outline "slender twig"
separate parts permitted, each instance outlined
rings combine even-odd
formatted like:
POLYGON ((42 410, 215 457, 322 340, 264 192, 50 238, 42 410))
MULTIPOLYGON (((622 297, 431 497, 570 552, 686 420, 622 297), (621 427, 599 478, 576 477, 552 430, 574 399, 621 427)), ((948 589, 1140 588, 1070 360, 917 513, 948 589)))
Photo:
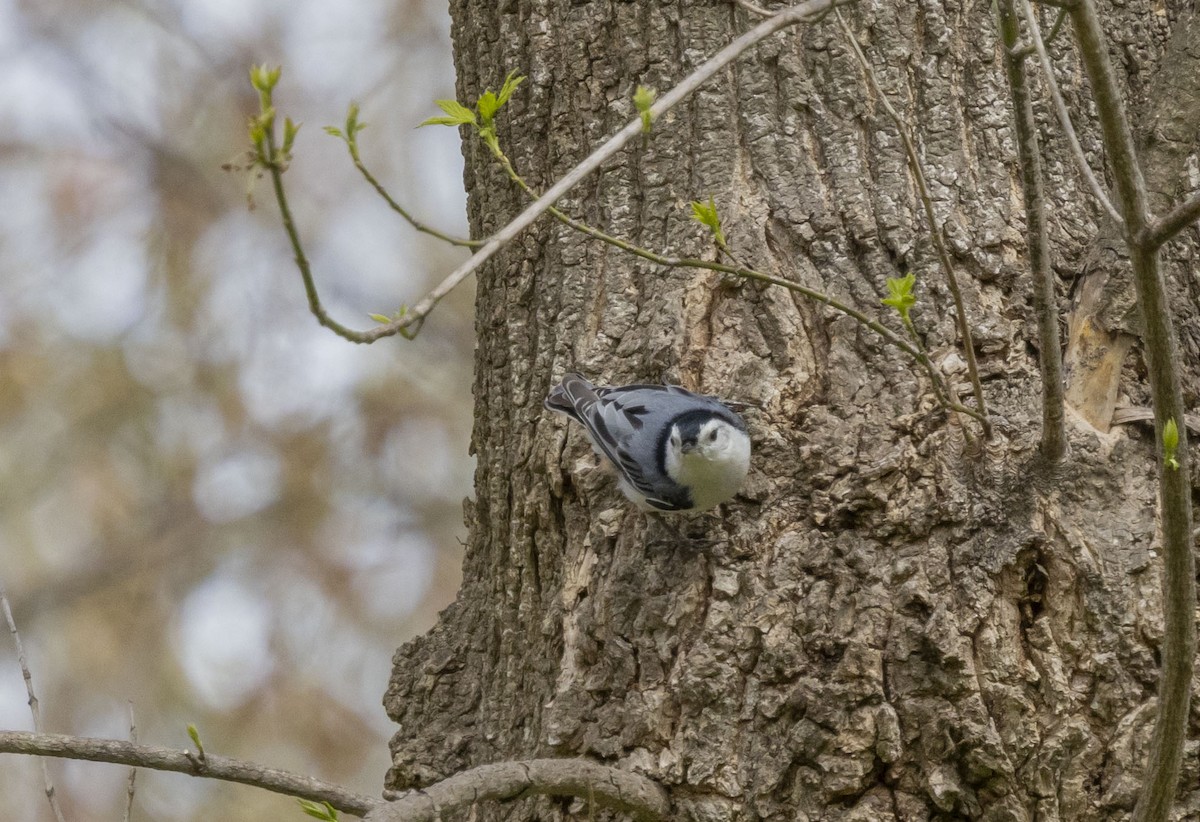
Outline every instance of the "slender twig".
POLYGON ((1177 234, 1195 222, 1200 216, 1200 193, 1197 193, 1185 201, 1179 204, 1166 215, 1154 221, 1145 227, 1137 242, 1142 245, 1156 250, 1177 234))
POLYGON ((1083 65, 1092 88, 1104 140, 1126 223, 1125 232, 1141 320, 1144 351, 1155 416, 1164 570, 1162 583, 1164 630, 1157 716, 1141 792, 1133 816, 1134 822, 1166 822, 1174 800, 1187 727, 1195 647, 1194 615, 1196 604, 1195 571, 1192 550, 1192 516, 1187 427, 1180 383, 1178 347, 1156 246, 1141 242, 1149 219, 1146 191, 1124 105, 1093 0, 1081 0, 1070 11, 1083 65), (1164 461, 1163 432, 1168 422, 1174 422, 1177 432, 1173 466, 1164 461))
MULTIPOLYGON (((417 303, 394 320, 364 331, 349 328, 330 317, 319 298, 308 260, 303 251, 287 202, 282 182, 285 159, 277 155, 271 113, 264 139, 265 155, 258 160, 269 172, 285 229, 304 283, 310 310, 321 324, 349 341, 367 343, 398 334, 410 339, 418 333, 425 319, 438 303, 501 248, 531 224, 561 197, 628 143, 643 134, 643 121, 640 114, 561 178, 524 211, 484 242, 469 259, 459 266, 417 303)), ((764 39, 788 27, 818 18, 830 9, 853 0, 809 0, 783 10, 739 36, 656 101, 649 109, 650 118, 658 118, 693 93, 721 70, 764 39)), ((264 119, 270 111, 270 91, 260 91, 264 119)))
MULTIPOLYGON (((503 228, 491 236, 471 257, 452 272, 402 317, 392 322, 361 332, 343 328, 339 333, 356 342, 370 342, 402 332, 421 322, 441 300, 503 247, 532 223, 560 198, 633 139, 640 138, 643 132, 642 119, 639 115, 578 164, 503 228)), ((658 118, 693 93, 721 70, 764 39, 788 27, 810 20, 846 0, 810 0, 779 12, 738 37, 657 100, 649 109, 651 118, 658 118)), ((332 328, 326 321, 321 323, 332 328)))
MULTIPOLYGON (((0 584, 0 605, 15 646, 18 662, 26 688, 35 733, 41 733, 43 728, 40 711, 40 704, 34 689, 31 672, 28 666, 19 632, 14 619, 5 589, 0 584)), ((40 764, 43 776, 45 794, 57 822, 65 822, 49 772, 48 765, 43 759, 40 764)))
MULTIPOLYGON (((124 817, 124 822, 130 822, 132 814, 135 796, 137 768, 130 766, 127 782, 127 802, 124 817)), ((136 725, 135 721, 133 704, 131 701, 128 705, 130 722, 129 731, 130 742, 136 745, 138 742, 136 725)))
MULTIPOLYGON (((1062 28, 1063 24, 1067 18, 1067 9, 1060 7, 1054 23, 1049 33, 1044 39, 1044 45, 1049 46, 1056 39, 1062 28)), ((1036 49, 1032 42, 1018 48, 1015 40, 1013 46, 1006 47, 1007 52, 1013 57, 1018 58, 1023 58, 1036 54, 1036 49)))
POLYGON ((747 0, 732 0, 733 3, 750 13, 763 18, 768 18, 772 16, 776 13, 747 0))
POLYGON ((551 759, 505 762, 475 767, 423 788, 401 794, 388 792, 383 800, 354 793, 334 783, 208 753, 202 759, 186 751, 136 744, 130 741, 0 730, 0 752, 120 764, 244 784, 282 794, 329 804, 336 809, 375 822, 431 822, 444 812, 485 800, 509 801, 532 795, 572 796, 592 799, 597 807, 623 812, 642 822, 657 822, 670 816, 670 801, 664 789, 648 777, 582 759, 551 759))
POLYGON ((962 340, 969 376, 985 437, 990 439, 992 431, 977 365, 971 332, 960 287, 942 236, 941 227, 936 218, 926 178, 907 123, 891 104, 880 84, 872 66, 862 51, 852 30, 839 9, 834 9, 834 13, 847 39, 853 54, 862 68, 877 99, 895 124, 905 150, 912 175, 929 224, 930 234, 954 302, 958 329, 962 340))
MULTIPOLYGON (((278 154, 273 127, 267 130, 265 139, 266 155, 260 162, 266 167, 271 179, 282 222, 292 248, 297 267, 301 274, 310 310, 321 325, 348 340, 359 343, 368 343, 382 335, 372 336, 370 332, 361 332, 344 325, 333 319, 328 313, 320 299, 312 273, 311 266, 303 248, 288 202, 282 180, 282 175, 285 169, 285 159, 278 154)), ((423 315, 408 314, 401 319, 382 327, 392 328, 391 334, 399 334, 411 340, 419 331, 423 315)))
POLYGON ((643 822, 655 822, 669 818, 671 809, 668 795, 657 783, 643 776, 583 759, 539 759, 478 766, 421 789, 401 794, 387 805, 379 806, 366 816, 366 822, 433 822, 449 815, 458 808, 489 800, 509 801, 535 795, 570 796, 590 800, 594 807, 613 810, 643 822))
MULTIPOLYGON (((983 423, 983 418, 977 411, 952 401, 941 372, 934 366, 910 322, 906 325, 913 341, 911 345, 885 326, 856 309, 817 290, 743 266, 735 260, 733 265, 696 258, 682 258, 663 255, 610 234, 569 216, 555 207, 549 207, 548 213, 563 224, 579 232, 641 258, 668 268, 682 267, 714 271, 782 287, 829 306, 856 320, 916 360, 930 376, 933 392, 940 405, 948 410, 962 413, 983 423)), ((515 169, 497 142, 488 145, 508 176, 530 197, 536 199, 538 195, 515 169)), ((727 248, 722 250, 733 260, 727 248)))
POLYGON ((1067 9, 1064 7, 1060 7, 1058 13, 1049 33, 1044 40, 1044 45, 1048 46, 1054 42, 1061 30, 1064 23, 1067 18, 1067 9))
POLYGON ((189 751, 137 744, 130 741, 11 731, 0 731, 0 752, 119 764, 244 784, 291 796, 329 803, 340 811, 362 816, 384 801, 351 792, 338 785, 310 777, 207 753, 202 761, 189 751))
POLYGON ((1028 0, 1018 0, 1021 10, 1026 21, 1030 39, 1039 59, 1043 76, 1050 94, 1052 103, 1076 165, 1105 212, 1117 227, 1123 226, 1123 220, 1090 166, 1071 121, 1070 113, 1060 92, 1034 10, 1028 0))
POLYGON ((414 229, 439 239, 451 245, 469 248, 480 248, 486 241, 460 238, 431 227, 418 220, 395 200, 386 189, 365 166, 360 157, 355 133, 346 134, 344 139, 353 163, 365 180, 371 185, 390 207, 414 229))
MULTIPOLYGON (((1043 423, 1040 449, 1043 458, 1051 462, 1061 461, 1066 449, 1063 374, 1056 293, 1051 267, 1050 250, 1045 211, 1045 197, 1039 141, 1024 58, 1012 49, 1019 39, 1019 23, 1013 0, 998 0, 997 7, 1002 38, 1006 47, 1006 72, 1013 104, 1014 122, 1026 215, 1026 234, 1033 282, 1032 286, 1039 341, 1039 362, 1042 387, 1043 423)), ((1060 15, 1059 24, 1065 15, 1064 10, 1060 15)))
POLYGON ((742 268, 749 268, 750 266, 742 261, 725 242, 718 242, 716 245, 718 253, 718 260, 723 257, 729 260, 734 266, 742 268))

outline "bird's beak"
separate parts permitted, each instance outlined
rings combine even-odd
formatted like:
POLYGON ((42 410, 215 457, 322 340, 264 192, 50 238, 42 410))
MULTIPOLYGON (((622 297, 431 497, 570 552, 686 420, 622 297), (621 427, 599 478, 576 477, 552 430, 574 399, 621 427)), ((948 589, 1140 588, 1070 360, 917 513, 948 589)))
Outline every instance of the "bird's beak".
POLYGON ((698 446, 698 440, 684 440, 681 444, 681 453, 686 454, 695 450, 698 446))

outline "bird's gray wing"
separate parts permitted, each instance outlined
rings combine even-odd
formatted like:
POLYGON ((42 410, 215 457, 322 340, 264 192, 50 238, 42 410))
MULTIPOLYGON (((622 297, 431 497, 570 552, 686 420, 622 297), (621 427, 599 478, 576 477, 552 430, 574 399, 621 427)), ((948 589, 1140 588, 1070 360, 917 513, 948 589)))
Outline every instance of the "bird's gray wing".
POLYGON ((646 418, 650 415, 650 408, 632 396, 619 392, 606 391, 585 409, 579 409, 581 420, 591 434, 591 438, 632 486, 647 497, 656 497, 659 490, 646 469, 647 460, 653 466, 655 442, 654 433, 645 431, 646 418))
POLYGON ((545 407, 573 417, 584 426, 591 441, 635 489, 644 494, 654 494, 653 487, 630 449, 631 442, 643 425, 642 418, 647 410, 643 402, 628 402, 629 393, 607 388, 598 388, 577 373, 567 373, 545 400, 545 407))
POLYGON ((645 497, 645 503, 661 510, 677 510, 690 508, 693 502, 686 493, 680 495, 666 479, 660 451, 662 447, 660 440, 673 415, 663 401, 666 395, 683 391, 672 386, 634 386, 598 389, 597 400, 585 418, 585 423, 594 440, 614 464, 629 484, 645 497))
POLYGON ((609 460, 627 483, 645 498, 646 503, 661 510, 678 510, 692 507, 690 497, 676 495, 665 481, 658 439, 672 415, 661 402, 668 396, 695 396, 678 387, 657 385, 634 385, 618 387, 596 387, 580 375, 570 372, 545 400, 546 407, 573 417, 583 425, 596 448, 609 460))
POLYGON ((585 378, 576 373, 566 373, 558 385, 554 387, 544 401, 544 406, 548 409, 565 414, 583 423, 582 410, 588 408, 598 400, 597 388, 585 378))

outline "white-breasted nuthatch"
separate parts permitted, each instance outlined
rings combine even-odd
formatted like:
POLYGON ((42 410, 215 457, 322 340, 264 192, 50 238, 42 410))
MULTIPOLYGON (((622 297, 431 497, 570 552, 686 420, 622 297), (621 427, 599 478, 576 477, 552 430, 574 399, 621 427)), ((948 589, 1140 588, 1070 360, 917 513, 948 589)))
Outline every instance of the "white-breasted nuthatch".
POLYGON ((614 465, 622 492, 643 510, 690 512, 707 510, 733 497, 740 488, 749 468, 751 445, 744 421, 724 404, 711 397, 699 395, 673 385, 632 385, 616 387, 597 387, 578 374, 568 373, 546 398, 545 407, 579 421, 596 451, 614 465))

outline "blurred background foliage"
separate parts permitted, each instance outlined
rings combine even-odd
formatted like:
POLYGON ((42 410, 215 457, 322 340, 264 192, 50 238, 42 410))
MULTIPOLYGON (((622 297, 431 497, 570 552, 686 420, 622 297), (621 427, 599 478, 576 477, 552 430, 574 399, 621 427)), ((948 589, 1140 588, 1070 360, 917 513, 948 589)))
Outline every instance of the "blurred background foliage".
MULTIPOLYGON (((244 162, 247 120, 258 104, 246 74, 252 62, 284 66, 275 101, 281 113, 303 123, 285 182, 323 297, 336 318, 358 327, 415 300, 465 255, 403 226, 356 174, 340 141, 321 132, 358 99, 369 128, 358 138, 366 162, 397 199, 443 230, 466 234, 459 140, 445 129, 414 130, 437 98, 454 96, 448 18, 444 3, 366 0, 344 5, 310 0, 0 0, 0 563, 49 731, 125 738, 131 702, 142 742, 188 748, 185 726, 195 722, 207 750, 317 775, 378 796, 392 729, 380 705, 394 648, 429 625, 458 590, 463 497, 470 493, 470 360, 473 341, 470 286, 442 304, 414 343, 392 338, 365 348, 338 339, 311 318, 266 179, 248 191, 247 173, 221 171, 222 164, 244 162)), ((237 786, 142 771, 134 820, 304 818, 293 801, 237 786)), ((69 821, 118 820, 123 815, 126 770, 115 766, 51 761, 50 769, 69 821)), ((51 819, 35 760, 0 757, 4 819, 51 819)), ((26 729, 32 724, 12 642, 0 642, 0 727, 26 729)))

